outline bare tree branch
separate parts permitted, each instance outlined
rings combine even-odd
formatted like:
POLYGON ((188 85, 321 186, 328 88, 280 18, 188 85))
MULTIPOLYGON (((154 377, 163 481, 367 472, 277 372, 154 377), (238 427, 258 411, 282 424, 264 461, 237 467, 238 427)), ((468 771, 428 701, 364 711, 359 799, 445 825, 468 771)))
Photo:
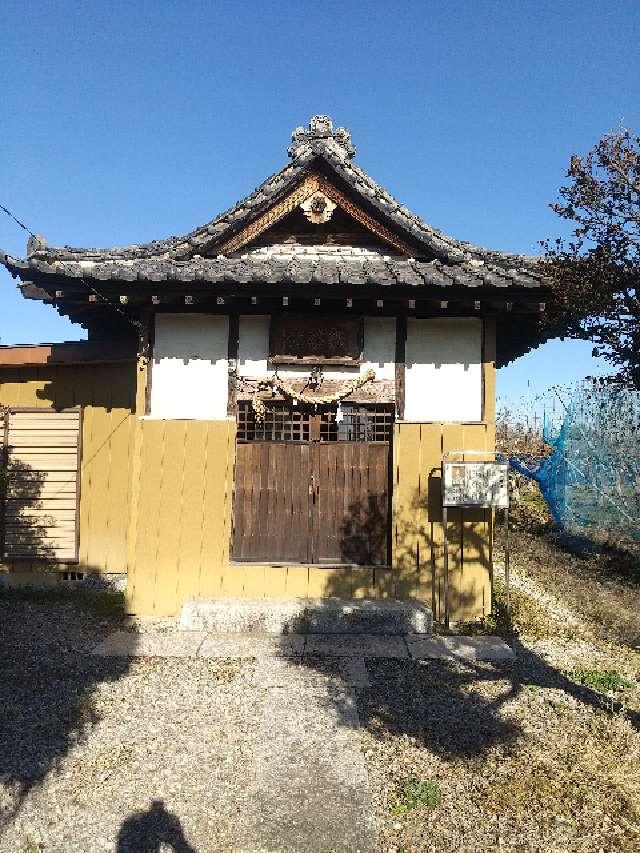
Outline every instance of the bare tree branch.
POLYGON ((640 279, 640 138, 621 128, 604 136, 586 156, 572 155, 567 175, 572 183, 559 189, 559 201, 550 206, 560 217, 574 223, 573 239, 566 243, 560 239, 543 241, 545 256, 541 262, 552 283, 555 298, 546 320, 547 330, 557 335, 590 340, 595 343, 594 354, 604 357, 614 368, 618 377, 640 388, 640 301, 638 297, 638 283, 640 279))

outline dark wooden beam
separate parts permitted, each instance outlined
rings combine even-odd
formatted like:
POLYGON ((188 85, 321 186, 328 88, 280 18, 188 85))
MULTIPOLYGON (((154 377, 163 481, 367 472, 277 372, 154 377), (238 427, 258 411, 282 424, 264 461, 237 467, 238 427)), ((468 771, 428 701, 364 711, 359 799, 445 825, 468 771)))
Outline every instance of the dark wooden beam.
POLYGON ((397 419, 400 420, 404 419, 405 400, 405 376, 406 368, 405 361, 406 357, 407 317, 396 317, 396 324, 395 368, 395 389, 396 411, 397 419))
POLYGON ((155 317, 149 311, 142 319, 145 332, 145 339, 147 350, 146 386, 145 391, 145 415, 151 414, 151 397, 153 374, 153 350, 155 343, 155 317))
POLYGON ((236 313, 229 315, 228 344, 228 396, 227 415, 235 417, 237 408, 237 377, 239 342, 239 315, 236 313))

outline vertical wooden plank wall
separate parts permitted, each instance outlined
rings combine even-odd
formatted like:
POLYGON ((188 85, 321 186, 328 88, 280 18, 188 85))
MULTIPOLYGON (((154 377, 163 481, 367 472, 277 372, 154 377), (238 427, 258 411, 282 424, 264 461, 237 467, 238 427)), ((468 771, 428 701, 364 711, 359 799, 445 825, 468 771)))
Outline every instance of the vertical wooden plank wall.
MULTIPOLYGON (((83 407, 80 522, 79 570, 124 574, 127 570, 127 534, 129 511, 130 470, 133 430, 133 410, 135 399, 135 378, 133 364, 116 365, 54 366, 5 368, 0 375, 0 406, 62 408, 79 405, 83 407)), ((22 562, 19 567, 22 572, 36 567, 22 562)))
MULTIPOLYGON (((443 614, 443 546, 444 536, 440 495, 442 454, 451 450, 492 450, 490 427, 483 424, 411 423, 396 424, 394 439, 393 481, 394 485, 393 516, 393 541, 394 595, 399 598, 417 597, 432 606, 437 617, 443 614)), ((490 608, 490 573, 489 550, 491 531, 491 513, 487 510, 458 510, 449 513, 448 535, 449 540, 451 599, 451 615, 454 620, 470 619, 488 613, 490 608)))
POLYGON ((229 566, 232 479, 235 451, 235 424, 233 420, 213 421, 144 420, 139 422, 141 459, 137 522, 133 535, 127 594, 127 606, 130 611, 145 616, 169 616, 177 614, 185 600, 192 597, 238 596, 243 594, 243 568, 229 566))

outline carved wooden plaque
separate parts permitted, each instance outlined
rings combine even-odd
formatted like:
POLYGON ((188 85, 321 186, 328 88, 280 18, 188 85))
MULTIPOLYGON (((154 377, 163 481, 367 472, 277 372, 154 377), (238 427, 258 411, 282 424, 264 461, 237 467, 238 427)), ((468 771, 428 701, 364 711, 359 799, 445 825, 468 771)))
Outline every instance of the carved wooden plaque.
POLYGON ((363 338, 363 325, 362 318, 318 317, 287 315, 276 315, 271 318, 270 341, 270 361, 276 364, 316 364, 357 365, 362 361, 363 338))

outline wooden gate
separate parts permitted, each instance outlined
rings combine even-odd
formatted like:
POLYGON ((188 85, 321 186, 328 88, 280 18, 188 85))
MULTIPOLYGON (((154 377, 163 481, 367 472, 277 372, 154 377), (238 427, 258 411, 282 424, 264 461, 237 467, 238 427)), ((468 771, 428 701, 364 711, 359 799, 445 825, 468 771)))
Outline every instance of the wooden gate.
POLYGON ((270 408, 264 422, 256 424, 249 404, 239 406, 234 507, 233 559, 243 561, 331 564, 387 565, 389 544, 389 455, 392 414, 388 409, 359 406, 343 406, 343 419, 338 423, 333 410, 319 414, 289 410, 284 406, 270 408))

